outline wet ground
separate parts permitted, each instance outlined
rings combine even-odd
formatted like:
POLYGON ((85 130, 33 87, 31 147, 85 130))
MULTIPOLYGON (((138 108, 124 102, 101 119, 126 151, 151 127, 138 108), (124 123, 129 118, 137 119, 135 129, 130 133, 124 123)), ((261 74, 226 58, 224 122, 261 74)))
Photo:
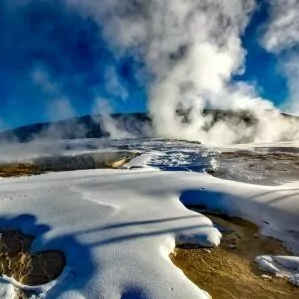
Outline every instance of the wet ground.
POLYGON ((8 163, 0 165, 0 177, 15 177, 22 176, 37 175, 42 174, 48 172, 67 171, 78 170, 93 169, 104 168, 116 168, 120 167, 137 155, 129 152, 100 152, 98 153, 92 153, 72 155, 49 156, 33 159, 24 163, 8 163))
POLYGON ((110 146, 120 149, 124 149, 144 153, 152 153, 153 157, 148 163, 149 166, 156 167, 164 171, 181 171, 206 172, 214 176, 219 178, 238 181, 248 183, 264 185, 278 185, 285 183, 299 180, 299 148, 290 146, 278 145, 274 147, 257 147, 253 146, 246 149, 241 149, 241 147, 212 147, 195 142, 189 142, 178 140, 148 139, 136 139, 131 141, 121 140, 110 141, 110 146))
POLYGON ((190 143, 182 141, 166 140, 151 140, 138 143, 131 143, 128 148, 143 152, 146 151, 153 152, 153 157, 147 164, 165 171, 183 171, 206 172, 218 178, 243 182, 262 185, 278 185, 299 180, 299 148, 282 146, 257 148, 253 147, 248 149, 232 148, 219 148, 211 147, 195 143, 190 143))
MULTIPOLYGON (((150 167, 155 167, 164 171, 186 171, 207 173, 218 178, 262 185, 277 185, 288 182, 297 181, 299 177, 299 147, 280 145, 265 147, 248 146, 244 147, 214 147, 201 144, 197 142, 188 142, 179 140, 157 139, 87 139, 85 140, 77 140, 63 141, 59 144, 55 144, 55 151, 50 144, 34 145, 26 145, 23 150, 28 154, 30 150, 38 147, 42 153, 35 153, 39 157, 33 159, 34 163, 28 164, 21 160, 21 164, 30 169, 29 174, 36 174, 40 171, 61 171, 85 169, 105 168, 110 165, 114 168, 119 167, 137 154, 149 153, 152 157, 147 163, 150 167), (38 168, 27 167, 32 165, 38 168)), ((0 164, 0 176, 11 176, 10 169, 4 169, 0 164)), ((20 166, 18 173, 26 173, 20 166)), ((12 171, 12 176, 17 172, 12 171)))
POLYGON ((265 149, 262 152, 259 148, 254 151, 246 151, 224 152, 212 154, 212 155, 216 161, 216 167, 207 169, 207 172, 215 177, 249 183, 265 185, 277 185, 299 180, 299 153, 294 153, 282 151, 272 151, 269 149, 265 149))

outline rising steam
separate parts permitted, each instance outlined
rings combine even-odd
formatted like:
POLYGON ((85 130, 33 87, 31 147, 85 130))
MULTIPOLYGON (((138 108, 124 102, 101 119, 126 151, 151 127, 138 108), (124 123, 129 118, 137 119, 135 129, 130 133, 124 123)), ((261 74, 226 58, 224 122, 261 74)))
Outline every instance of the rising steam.
POLYGON ((291 0, 287 1, 281 0, 273 0, 271 3, 270 20, 263 38, 262 42, 264 46, 268 51, 273 53, 280 57, 280 63, 281 71, 287 76, 290 93, 290 100, 286 104, 286 109, 290 112, 299 115, 299 87, 298 83, 299 77, 299 54, 298 50, 299 44, 299 0, 291 0))
MULTIPOLYGON (((255 87, 243 82, 234 82, 234 75, 244 72, 246 52, 242 45, 242 36, 257 5, 254 0, 127 0, 104 0, 100 1, 86 0, 63 0, 67 8, 79 12, 86 20, 91 19, 96 22, 109 46, 117 57, 132 56, 143 63, 147 81, 148 106, 156 136, 194 140, 210 143, 263 142, 297 139, 299 138, 298 124, 290 118, 282 118, 271 102, 258 96, 255 87), (256 120, 255 126, 250 126, 245 122, 232 118, 220 119, 216 122, 203 111, 207 108, 227 109, 241 111, 250 110, 256 120)), ((292 20, 298 20, 297 13, 290 14, 290 9, 298 6, 299 1, 289 0, 290 5, 285 6, 283 0, 274 0, 270 19, 262 43, 268 51, 279 53, 284 49, 299 44, 298 24, 290 31, 292 20), (280 32, 278 37, 273 35, 276 31, 280 32), (288 34, 283 31, 286 27, 288 34), (289 13, 287 17, 284 9, 289 13)), ((128 94, 117 79, 114 71, 110 68, 110 89, 129 101, 128 94)), ((288 55, 288 63, 283 63, 285 73, 291 78, 298 77, 297 65, 297 56, 288 55)), ((299 94, 295 84, 290 80, 290 87, 293 93, 291 112, 294 112, 294 95, 299 94)), ((116 126, 109 117, 108 127, 113 131, 116 126)), ((41 74, 36 74, 36 81, 42 80, 41 74)), ((47 86, 47 88, 58 88, 55 86, 47 86)))
POLYGON ((297 138, 298 134, 290 120, 282 120, 279 113, 274 108, 271 102, 257 96, 254 87, 244 83, 235 83, 232 79, 233 75, 243 72, 246 53, 242 46, 241 37, 256 7, 255 1, 251 0, 242 1, 236 0, 227 1, 217 0, 181 0, 119 1, 103 0, 100 4, 90 1, 85 2, 73 0, 69 0, 69 5, 77 5, 85 13, 94 17, 103 28, 105 37, 119 54, 133 53, 145 62, 146 69, 152 79, 148 86, 149 102, 149 110, 153 120, 155 132, 158 136, 198 140, 205 142, 220 143, 233 143, 247 140, 256 141, 277 141, 282 139, 297 138), (202 113, 205 108, 212 108, 246 110, 252 110, 259 122, 255 128, 249 127, 244 123, 236 123, 236 121, 219 121, 214 125, 210 127, 211 119, 202 113), (183 117, 178 115, 178 110, 188 112, 188 121, 183 121, 183 117))

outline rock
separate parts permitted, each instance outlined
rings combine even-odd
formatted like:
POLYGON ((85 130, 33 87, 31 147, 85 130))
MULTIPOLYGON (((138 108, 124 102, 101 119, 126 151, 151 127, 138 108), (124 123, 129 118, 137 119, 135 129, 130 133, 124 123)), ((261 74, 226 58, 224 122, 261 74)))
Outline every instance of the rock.
POLYGON ((264 279, 272 279, 272 277, 268 275, 264 274, 263 274, 260 276, 264 279))

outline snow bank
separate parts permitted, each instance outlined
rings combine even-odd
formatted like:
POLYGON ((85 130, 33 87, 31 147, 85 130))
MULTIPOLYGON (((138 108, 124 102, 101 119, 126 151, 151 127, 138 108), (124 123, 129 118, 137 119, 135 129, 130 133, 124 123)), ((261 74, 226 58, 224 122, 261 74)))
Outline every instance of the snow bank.
POLYGON ((298 196, 299 182, 277 186, 265 186, 255 185, 223 180, 209 177, 204 175, 198 174, 200 178, 200 183, 205 189, 196 188, 187 190, 181 194, 181 201, 186 205, 202 205, 209 209, 245 219, 253 222, 259 226, 263 235, 272 237, 283 241, 289 250, 296 254, 299 253, 299 203, 298 196))
POLYGON ((299 257, 289 256, 260 256, 256 258, 256 262, 258 263, 259 268, 263 271, 269 272, 277 276, 278 277, 285 277, 289 279, 290 283, 291 283, 299 287, 299 257))
MULTIPOLYGON (((178 243, 194 243, 206 246, 217 246, 221 239, 221 234, 207 217, 189 210, 183 205, 203 205, 208 208, 250 220, 261 226, 263 234, 280 239, 294 252, 299 252, 299 203, 298 198, 299 182, 277 187, 259 186, 218 179, 202 173, 182 172, 164 172, 145 166, 152 154, 139 156, 126 166, 134 170, 98 170, 78 171, 50 174, 34 177, 0 180, 1 217, 0 227, 21 228, 25 233, 37 235, 31 249, 38 251, 55 249, 64 251, 67 258, 67 267, 62 276, 50 284, 33 289, 39 298, 107 298, 111 299, 128 298, 209 298, 209 295, 190 282, 170 261, 169 254, 178 243)), ((1 298, 11 298, 13 281, 3 278, 5 282, 0 282, 0 290, 1 298)), ((273 266, 296 264, 294 260, 278 259, 271 257, 267 262, 273 266)), ((298 282, 297 270, 291 269, 295 272, 289 277, 294 283, 298 282)))
MULTIPOLYGON (((220 243, 221 235, 208 218, 185 208, 178 199, 183 189, 198 186, 197 176, 181 179, 184 175, 139 169, 135 171, 119 170, 96 170, 49 174, 35 177, 1 180, 0 185, 1 215, 0 226, 21 228, 25 233, 37 235, 31 248, 35 251, 55 249, 64 251, 67 258, 67 271, 53 283, 32 289, 42 298, 101 298, 187 298, 211 298, 207 294, 189 281, 171 262, 168 256, 178 242, 186 241, 207 246, 216 246, 220 243)), ((12 280, 1 285, 3 298, 10 298, 12 280)))

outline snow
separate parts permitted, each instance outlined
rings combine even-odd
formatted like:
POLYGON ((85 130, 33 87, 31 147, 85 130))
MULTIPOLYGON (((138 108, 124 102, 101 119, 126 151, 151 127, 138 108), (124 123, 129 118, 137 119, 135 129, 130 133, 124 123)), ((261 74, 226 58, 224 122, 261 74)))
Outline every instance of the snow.
POLYGON ((22 228, 24 232, 37 235, 32 247, 34 251, 53 249, 62 250, 67 255, 68 278, 58 279, 54 285, 42 287, 41 295, 46 293, 48 298, 120 298, 133 290, 139 290, 140 298, 183 298, 187 293, 190 298, 209 298, 209 296, 194 285, 172 264, 168 256, 178 242, 186 239, 207 246, 215 246, 219 244, 221 235, 208 218, 185 208, 179 201, 180 190, 190 185, 195 188, 193 180, 181 180, 181 175, 169 173, 165 176, 162 172, 133 171, 94 170, 96 171, 80 171, 49 174, 43 176, 1 181, 0 192, 2 214, 7 216, 0 221, 1 226, 17 227, 22 228))
MULTIPOLYGON (((207 217, 187 209, 185 205, 203 205, 208 208, 250 220, 259 225, 263 234, 281 240, 294 253, 299 253, 299 203, 298 199, 299 181, 277 186, 263 186, 219 179, 206 174, 203 169, 198 172, 182 171, 161 171, 159 165, 171 162, 175 166, 181 166, 180 159, 188 159, 184 165, 190 169, 194 160, 205 157, 203 148, 198 146, 182 149, 183 155, 178 155, 179 148, 161 152, 148 142, 144 154, 134 159, 119 170, 88 170, 54 173, 31 177, 6 179, 0 180, 0 192, 1 210, 0 227, 20 228, 25 233, 37 236, 32 245, 32 251, 51 250, 62 250, 67 258, 67 266, 60 277, 46 285, 28 288, 36 293, 35 298, 107 298, 111 299, 128 298, 211 298, 208 294, 189 281, 180 270, 173 265, 169 256, 177 244, 192 243, 207 247, 218 246, 221 240, 221 234, 207 217)), ((263 256, 256 259, 262 268, 278 275, 282 273, 293 283, 299 285, 298 257, 287 257, 263 256)), ((0 284, 0 298, 12 298, 18 283, 7 277, 2 277, 0 284)))
POLYGON ((299 203, 297 194, 298 190, 298 183, 272 187, 273 186, 261 186, 222 180, 208 177, 202 177, 200 181, 202 186, 204 186, 204 190, 195 189, 184 192, 181 197, 181 201, 187 205, 205 205, 207 209, 218 211, 233 216, 240 217, 253 222, 261 227, 261 231, 264 235, 279 239, 286 243, 289 249, 295 253, 299 253, 299 240, 298 236, 299 218, 299 203))
POLYGON ((286 277, 290 282, 291 283, 297 286, 299 286, 299 257, 289 256, 268 256, 264 255, 266 256, 260 256, 256 258, 256 261, 259 267, 262 271, 270 272, 278 277, 286 277))
POLYGON ((155 156, 159 156, 163 155, 162 153, 158 152, 153 152, 149 153, 146 153, 138 156, 127 163, 121 168, 126 169, 135 169, 146 168, 147 171, 152 170, 156 171, 159 170, 158 168, 149 166, 148 164, 155 156))

